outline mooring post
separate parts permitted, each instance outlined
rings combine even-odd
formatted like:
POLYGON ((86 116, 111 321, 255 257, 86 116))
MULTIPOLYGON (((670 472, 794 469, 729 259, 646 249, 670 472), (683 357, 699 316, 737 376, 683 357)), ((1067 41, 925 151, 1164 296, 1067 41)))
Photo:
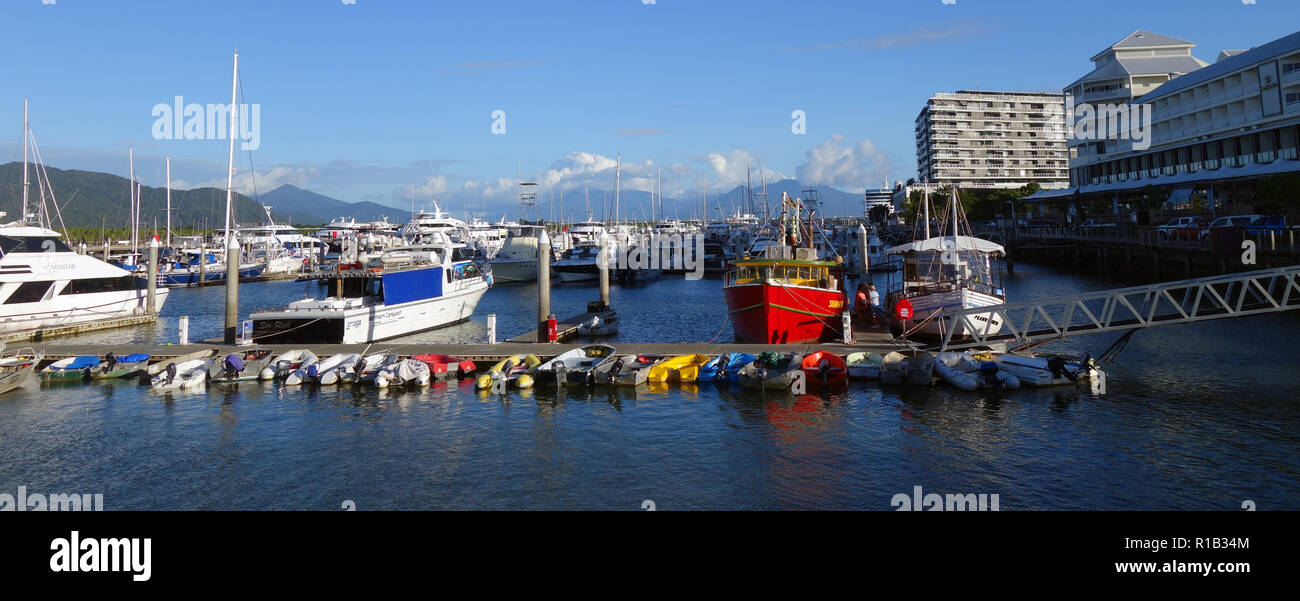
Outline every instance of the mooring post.
POLYGON ((858 228, 857 237, 859 257, 859 267, 863 275, 868 274, 870 268, 869 247, 866 228, 862 223, 858 228))
POLYGON ((189 316, 185 315, 179 317, 178 330, 178 345, 188 345, 189 343, 188 331, 189 325, 189 316))
POLYGON ((238 292, 240 244, 236 233, 231 230, 226 246, 226 264, 227 269, 226 280, 225 332, 224 339, 225 344, 235 344, 237 340, 238 312, 238 292))
POLYGON ((598 239, 599 250, 598 255, 600 302, 603 310, 608 310, 610 306, 609 291, 609 267, 610 259, 609 238, 603 228, 598 239))
POLYGON ((147 311, 149 315, 157 315, 156 293, 158 266, 159 240, 155 237, 151 237, 148 247, 149 257, 149 261, 147 271, 147 311))
POLYGON ((551 246, 550 239, 544 226, 538 237, 538 312, 537 342, 548 342, 548 316, 550 312, 550 280, 551 246))
POLYGON ((199 276, 198 285, 202 286, 205 282, 206 272, 206 240, 203 238, 200 239, 199 270, 199 276))
POLYGON ((497 344, 496 335, 496 314, 487 314, 488 344, 497 344))

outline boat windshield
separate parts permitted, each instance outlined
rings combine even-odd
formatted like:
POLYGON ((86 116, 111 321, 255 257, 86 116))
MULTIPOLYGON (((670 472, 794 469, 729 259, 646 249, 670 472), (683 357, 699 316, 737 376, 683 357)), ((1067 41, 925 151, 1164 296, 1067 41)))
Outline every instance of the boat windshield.
POLYGON ((57 237, 49 236, 25 236, 17 237, 0 235, 0 255, 6 255, 12 253, 68 252, 73 251, 57 237))

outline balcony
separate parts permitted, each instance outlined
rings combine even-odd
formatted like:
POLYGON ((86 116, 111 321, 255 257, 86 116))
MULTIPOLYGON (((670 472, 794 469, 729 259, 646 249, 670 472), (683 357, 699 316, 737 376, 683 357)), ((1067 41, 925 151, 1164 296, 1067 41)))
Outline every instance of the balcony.
POLYGON ((1298 149, 1295 147, 1289 147, 1281 150, 1279 154, 1279 158, 1290 160, 1297 160, 1298 154, 1298 149))

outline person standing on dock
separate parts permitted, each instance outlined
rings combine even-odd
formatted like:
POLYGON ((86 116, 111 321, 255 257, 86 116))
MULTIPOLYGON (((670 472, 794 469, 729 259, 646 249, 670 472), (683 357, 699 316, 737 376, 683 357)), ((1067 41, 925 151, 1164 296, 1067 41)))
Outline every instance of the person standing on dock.
POLYGON ((878 317, 883 310, 881 304, 881 300, 880 295, 873 283, 869 287, 870 311, 871 311, 872 327, 879 327, 878 317))

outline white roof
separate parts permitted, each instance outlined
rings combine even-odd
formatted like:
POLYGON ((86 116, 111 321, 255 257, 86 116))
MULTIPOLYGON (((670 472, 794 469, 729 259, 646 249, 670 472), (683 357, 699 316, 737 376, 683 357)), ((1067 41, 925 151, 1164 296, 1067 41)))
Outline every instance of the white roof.
POLYGON ((948 236, 934 237, 905 244, 887 249, 886 254, 903 254, 917 252, 957 250, 972 250, 995 254, 1005 254, 1005 247, 977 237, 960 236, 948 236))

